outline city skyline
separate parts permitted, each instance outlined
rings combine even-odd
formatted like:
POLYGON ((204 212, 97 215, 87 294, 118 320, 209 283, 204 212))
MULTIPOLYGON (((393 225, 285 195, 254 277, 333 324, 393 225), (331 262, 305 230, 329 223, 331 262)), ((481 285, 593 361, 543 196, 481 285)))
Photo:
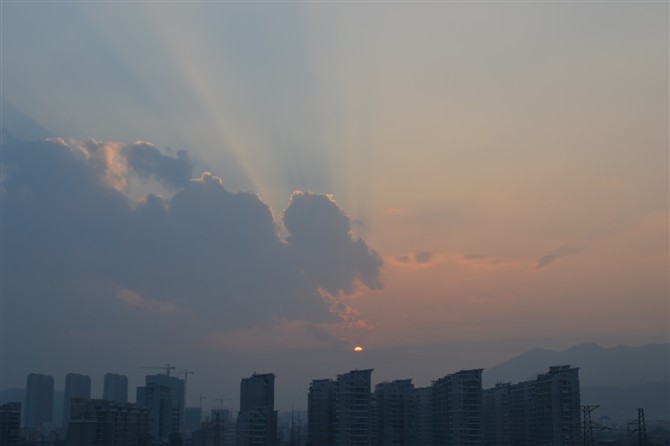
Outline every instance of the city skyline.
POLYGON ((92 377, 92 395, 99 394, 105 372, 127 374, 129 399, 143 377, 142 367, 176 366, 194 372, 188 379, 188 396, 237 397, 237 379, 256 373, 275 372, 279 381, 276 408, 306 407, 309 380, 332 377, 332 370, 377 369, 383 381, 414 377, 417 386, 458 369, 486 369, 534 348, 562 350, 588 341, 611 347, 669 342, 668 221, 668 3, 539 2, 299 3, 185 3, 1 2, 2 131, 0 244, 0 390, 23 386, 28 373, 46 373, 59 379, 72 371, 92 377))

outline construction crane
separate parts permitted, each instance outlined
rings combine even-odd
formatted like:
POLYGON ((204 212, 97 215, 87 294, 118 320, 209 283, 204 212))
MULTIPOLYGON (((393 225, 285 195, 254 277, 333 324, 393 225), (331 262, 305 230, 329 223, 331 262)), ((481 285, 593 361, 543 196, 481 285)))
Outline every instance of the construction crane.
POLYGON ((172 370, 176 370, 176 367, 169 365, 171 364, 167 364, 164 366, 140 366, 141 369, 165 369, 165 374, 170 377, 170 371, 172 370))

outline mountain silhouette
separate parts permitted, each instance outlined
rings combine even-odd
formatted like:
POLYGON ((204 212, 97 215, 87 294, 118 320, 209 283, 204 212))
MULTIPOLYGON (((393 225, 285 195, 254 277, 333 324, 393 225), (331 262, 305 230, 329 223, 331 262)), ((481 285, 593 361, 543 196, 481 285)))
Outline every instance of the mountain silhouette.
POLYGON ((538 374, 544 373, 553 365, 571 365, 579 368, 582 404, 596 404, 602 406, 598 409, 597 416, 609 416, 615 419, 624 421, 635 417, 637 408, 645 408, 648 419, 670 420, 670 344, 650 344, 640 347, 620 346, 605 348, 593 343, 583 343, 561 351, 556 351, 539 348, 531 350, 484 371, 483 378, 485 388, 491 387, 498 382, 509 382, 514 383, 535 379, 538 374))

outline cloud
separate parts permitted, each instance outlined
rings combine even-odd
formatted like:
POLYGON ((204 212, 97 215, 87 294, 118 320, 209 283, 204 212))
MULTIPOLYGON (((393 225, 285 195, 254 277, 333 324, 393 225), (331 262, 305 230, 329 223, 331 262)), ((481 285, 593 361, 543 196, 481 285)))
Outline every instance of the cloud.
POLYGON ((429 263, 433 257, 433 253, 429 252, 419 252, 414 255, 415 260, 417 263, 422 264, 429 263))
POLYGON ((538 269, 546 267, 553 263, 560 258, 566 255, 572 254, 580 252, 583 248, 581 246, 571 245, 565 245, 548 254, 540 257, 537 262, 536 269, 538 269))
POLYGON ((395 256, 390 260, 394 263, 408 267, 429 267, 443 259, 443 256, 427 251, 420 251, 418 252, 408 253, 395 256))
POLYGON ((182 187, 186 185, 190 179, 193 167, 190 159, 185 151, 181 150, 177 151, 175 156, 171 156, 163 154, 152 144, 145 142, 137 142, 126 147, 126 156, 130 167, 139 175, 147 178, 152 177, 169 185, 175 187, 182 187))
POLYGON ((124 289, 119 289, 117 292, 117 297, 127 305, 159 313, 174 313, 179 310, 175 304, 145 297, 142 294, 132 290, 124 289))
POLYGON ((369 248, 363 239, 353 239, 350 222, 348 217, 329 196, 304 192, 296 192, 292 195, 290 203, 284 214, 284 222, 290 234, 287 240, 288 246, 304 274, 318 287, 322 288, 334 295, 340 291, 347 293, 352 293, 357 279, 371 289, 383 288, 378 275, 383 262, 380 256, 369 248))
POLYGON ((136 308, 155 317, 177 317, 182 311, 196 319, 200 327, 221 330, 269 324, 278 319, 329 322, 337 321, 319 290, 345 295, 353 293, 357 287, 380 288, 381 257, 350 230, 350 219, 329 196, 300 192, 293 195, 283 217, 289 236, 281 240, 271 211, 255 193, 227 191, 222 180, 209 172, 191 180, 192 165, 186 152, 164 153, 149 143, 122 144, 113 142, 48 140, 38 142, 15 141, 2 145, 2 295, 8 311, 25 320, 35 311, 50 311, 56 308, 65 315, 61 323, 78 325, 78 318, 105 321, 136 308), (149 194, 136 202, 123 192, 133 176, 153 180, 177 190, 169 199, 149 194), (107 313, 78 314, 98 307, 85 303, 97 300, 107 313))
POLYGON ((130 144, 125 144, 117 142, 101 142, 90 138, 85 140, 70 140, 66 142, 58 137, 51 141, 67 147, 71 150, 80 151, 87 165, 106 185, 123 192, 127 188, 129 181, 135 177, 143 181, 154 179, 171 188, 179 188, 187 185, 192 175, 193 165, 187 153, 181 149, 175 153, 169 149, 167 154, 163 153, 151 143, 140 141, 130 144))

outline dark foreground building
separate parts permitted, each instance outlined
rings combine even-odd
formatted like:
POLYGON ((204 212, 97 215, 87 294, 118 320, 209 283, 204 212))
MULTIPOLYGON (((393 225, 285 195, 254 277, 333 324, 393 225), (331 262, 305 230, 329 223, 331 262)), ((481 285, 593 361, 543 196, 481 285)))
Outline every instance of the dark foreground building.
POLYGON ((250 377, 242 379, 240 389, 240 410, 237 420, 237 446, 276 446, 278 442, 277 431, 277 412, 274 408, 274 374, 254 374, 250 377))
POLYGON ((143 408, 135 404, 121 403, 96 399, 72 398, 71 404, 66 446, 151 446, 152 442, 150 434, 150 414, 148 408, 143 408))
POLYGON ((11 402, 6 404, 0 405, 0 445, 7 446, 19 446, 21 416, 21 403, 17 402, 11 402))
POLYGON ((333 446, 335 439, 335 399, 337 388, 337 383, 331 379, 318 379, 311 382, 308 395, 308 446, 333 446))
POLYGON ((548 372, 537 376, 536 380, 527 381, 515 384, 498 384, 495 388, 484 390, 484 446, 576 446, 581 444, 581 433, 580 390, 578 369, 567 365, 550 367, 548 372))
POLYGON ((53 422, 54 381, 53 376, 32 373, 27 376, 26 387, 25 401, 23 417, 23 427, 32 428, 37 428, 43 425, 47 425, 53 422))

